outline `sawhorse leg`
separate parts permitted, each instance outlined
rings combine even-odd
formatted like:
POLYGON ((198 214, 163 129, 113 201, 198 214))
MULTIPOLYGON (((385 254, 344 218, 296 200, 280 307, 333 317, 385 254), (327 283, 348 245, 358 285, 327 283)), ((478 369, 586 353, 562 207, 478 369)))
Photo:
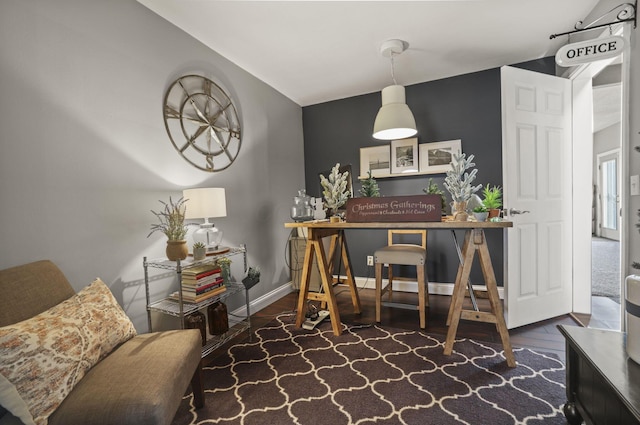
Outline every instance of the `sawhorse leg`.
POLYGON ((461 319, 466 320, 494 323, 501 338, 505 356, 508 366, 515 367, 516 363, 509 337, 497 289, 497 284, 489 253, 485 235, 482 229, 471 229, 466 232, 462 253, 462 262, 459 266, 449 313, 449 326, 444 349, 444 355, 451 355, 457 331, 458 324, 461 319), (462 308, 465 292, 476 250, 477 251, 486 285, 492 312, 485 312, 473 310, 463 310, 462 308))
POLYGON ((343 230, 321 229, 308 228, 308 239, 303 267, 296 322, 296 327, 301 327, 304 320, 304 312, 307 299, 320 301, 328 307, 334 335, 340 335, 342 331, 339 312, 333 288, 332 261, 327 260, 322 239, 328 236, 332 236, 332 244, 330 250, 330 258, 332 258, 337 244, 341 245, 342 251, 341 256, 347 272, 347 283, 350 289, 355 312, 360 313, 361 309, 359 297, 356 286, 343 230), (318 268, 320 272, 323 292, 319 293, 309 293, 309 287, 310 273, 314 256, 316 256, 318 268))

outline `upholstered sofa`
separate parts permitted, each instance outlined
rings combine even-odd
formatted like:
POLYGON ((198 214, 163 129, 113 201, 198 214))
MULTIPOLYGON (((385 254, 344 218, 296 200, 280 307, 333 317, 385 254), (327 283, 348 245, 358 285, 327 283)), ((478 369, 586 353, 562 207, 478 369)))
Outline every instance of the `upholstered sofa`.
POLYGON ((99 278, 76 293, 58 267, 48 259, 0 271, 0 424, 26 424, 77 425, 106 424, 119 425, 170 424, 191 381, 195 408, 204 404, 201 361, 201 338, 199 330, 189 329, 136 335, 135 329, 107 286, 99 278))

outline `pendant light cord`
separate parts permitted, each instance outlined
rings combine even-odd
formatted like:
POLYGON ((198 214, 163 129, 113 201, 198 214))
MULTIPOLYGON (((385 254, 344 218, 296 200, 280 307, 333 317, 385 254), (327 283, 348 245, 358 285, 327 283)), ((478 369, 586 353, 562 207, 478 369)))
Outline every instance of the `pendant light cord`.
POLYGON ((396 84, 397 86, 396 78, 395 80, 394 63, 394 52, 392 52, 390 53, 391 67, 391 76, 395 86, 396 84))

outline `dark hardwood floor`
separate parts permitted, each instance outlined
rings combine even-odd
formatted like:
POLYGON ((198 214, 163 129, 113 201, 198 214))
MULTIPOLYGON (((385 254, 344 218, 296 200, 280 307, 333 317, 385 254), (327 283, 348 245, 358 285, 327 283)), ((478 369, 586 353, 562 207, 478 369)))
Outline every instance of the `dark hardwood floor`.
MULTIPOLYGON (((565 355, 565 341, 555 326, 561 324, 580 327, 579 321, 567 315, 511 330, 509 331, 513 348, 521 347, 554 354, 564 361, 565 355)), ((354 314, 349 292, 346 286, 337 286, 335 290, 342 322, 347 325, 375 324, 375 302, 373 289, 359 289, 362 310, 362 314, 354 314)), ((450 301, 450 296, 430 295, 426 332, 445 336, 447 332, 446 320, 450 301)), ((298 292, 293 292, 259 311, 252 314, 251 324, 254 329, 264 325, 280 314, 295 314, 298 292)), ((410 330, 419 330, 418 311, 383 307, 381 321, 381 325, 410 330)), ((463 319, 459 324, 457 337, 464 337, 484 341, 501 343, 494 324, 465 321, 463 319)), ((404 297, 413 302, 417 302, 417 294, 394 292, 394 301, 402 302, 404 297)), ((210 356, 214 356, 229 345, 247 337, 246 332, 210 356)), ((489 310, 488 300, 478 299, 480 310, 489 310)), ((467 298, 468 307, 471 308, 467 298)))
POLYGON ((585 327, 621 331, 621 305, 610 298, 602 296, 592 296, 592 315, 575 314, 576 319, 585 327))

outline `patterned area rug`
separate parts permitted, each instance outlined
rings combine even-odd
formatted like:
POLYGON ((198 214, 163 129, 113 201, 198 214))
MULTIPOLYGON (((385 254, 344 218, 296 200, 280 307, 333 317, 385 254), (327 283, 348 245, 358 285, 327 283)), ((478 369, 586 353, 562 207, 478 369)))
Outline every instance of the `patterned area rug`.
POLYGON ((299 424, 303 425, 342 424, 492 424, 566 424, 561 408, 566 400, 564 364, 553 355, 545 355, 526 349, 514 349, 518 365, 515 369, 507 367, 499 345, 464 339, 455 342, 453 355, 443 356, 443 337, 423 333, 372 326, 345 327, 342 336, 335 337, 327 320, 312 331, 295 328, 293 316, 282 316, 256 331, 252 341, 235 345, 205 368, 206 407, 198 410, 193 409, 192 394, 186 394, 172 425, 201 424, 299 424))

